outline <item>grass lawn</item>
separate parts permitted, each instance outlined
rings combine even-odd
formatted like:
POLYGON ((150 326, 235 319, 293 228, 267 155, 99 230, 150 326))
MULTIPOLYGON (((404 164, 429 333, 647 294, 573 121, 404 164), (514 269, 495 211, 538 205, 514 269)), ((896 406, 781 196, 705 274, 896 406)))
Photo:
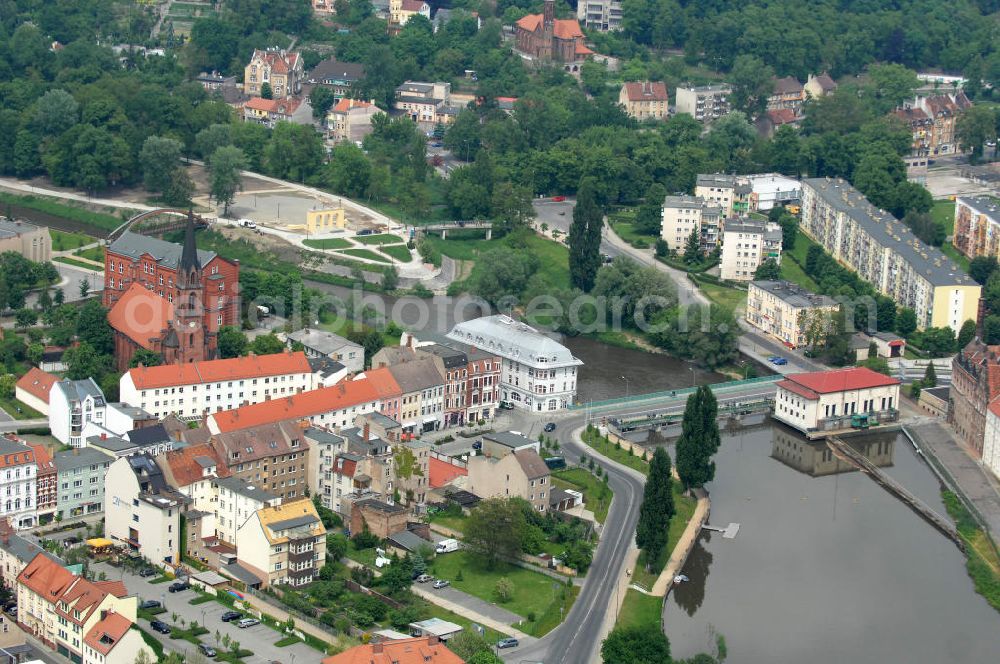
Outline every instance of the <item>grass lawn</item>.
POLYGON ((978 525, 955 494, 942 490, 942 497, 949 516, 954 520, 959 533, 966 544, 967 572, 973 581, 976 592, 983 596, 994 609, 1000 611, 1000 557, 989 537, 978 525))
POLYGON ((660 630, 663 599, 659 597, 648 596, 630 588, 626 593, 615 627, 628 628, 639 628, 653 630, 660 630))
MULTIPOLYGON (((320 323, 319 328, 347 338, 349 331, 349 326, 353 324, 353 321, 342 317, 338 317, 331 321, 324 323, 320 323)), ((392 346, 399 345, 400 337, 389 334, 383 330, 383 344, 386 346, 392 346)))
MULTIPOLYGON (((472 629, 473 621, 427 601, 414 595, 411 604, 416 607, 421 615, 425 615, 457 624, 468 630, 472 629)), ((509 634, 500 632, 484 626, 485 631, 484 636, 488 642, 495 643, 500 639, 509 636, 509 634)))
POLYGON ((544 615, 552 604, 557 602, 557 590, 552 587, 560 582, 550 577, 518 566, 500 562, 491 570, 469 551, 461 550, 455 552, 436 556, 430 566, 431 574, 438 578, 446 579, 456 588, 489 602, 494 603, 527 619, 532 613, 537 618, 544 615), (515 590, 509 603, 497 604, 494 591, 497 581, 504 577, 509 578, 515 590), (461 581, 456 579, 459 571, 463 572, 461 581))
POLYGON ((65 256, 59 256, 52 259, 54 261, 96 272, 102 269, 101 267, 91 263, 88 263, 65 256))
POLYGON ((375 562, 376 554, 374 548, 358 550, 351 544, 347 549, 346 557, 350 559, 368 566, 373 569, 375 569, 375 562))
POLYGON ((335 250, 351 248, 353 246, 351 242, 341 238, 328 238, 326 239, 307 239, 303 241, 303 244, 308 247, 321 250, 326 250, 331 249, 335 250))
POLYGON ((947 235, 952 235, 954 231, 954 221, 955 201, 946 199, 934 201, 931 213, 933 220, 943 225, 946 230, 947 235))
POLYGON ((636 230, 632 221, 634 214, 630 211, 628 212, 621 212, 609 215, 609 222, 612 228, 617 235, 630 244, 639 248, 652 247, 658 238, 655 235, 642 233, 636 230))
POLYGON ((105 259, 105 248, 99 246, 97 247, 93 247, 86 249, 82 249, 75 252, 73 254, 82 258, 94 261, 99 263, 103 263, 105 259))
POLYGON ((957 263, 959 267, 967 273, 970 267, 970 262, 968 258, 960 253, 956 247, 951 242, 945 242, 940 248, 945 255, 957 263))
POLYGON ((42 414, 23 403, 13 398, 0 398, 0 407, 16 420, 44 418, 42 414))
POLYGON ((449 516, 441 514, 436 514, 430 517, 431 523, 438 524, 443 527, 462 532, 464 531, 465 525, 468 517, 466 515, 458 516, 449 516))
POLYGON ((700 282, 699 287, 702 291, 713 303, 731 311, 745 308, 747 296, 747 291, 741 289, 731 288, 706 282, 700 282))
POLYGON ((62 231, 50 228, 50 234, 52 241, 52 251, 60 251, 71 250, 95 242, 96 238, 80 233, 75 233, 62 231))
POLYGON ((437 235, 427 234, 424 240, 433 246, 442 254, 457 260, 475 260, 481 251, 487 250, 498 245, 501 240, 485 240, 485 231, 471 229, 464 230, 449 230, 448 239, 444 240, 437 235))
POLYGON ((603 524, 607 516, 613 494, 607 485, 588 471, 582 468, 571 468, 552 473, 553 481, 559 487, 565 489, 573 489, 583 493, 585 506, 594 513, 597 521, 603 524))
POLYGON ((570 287, 570 277, 568 260, 569 250, 565 245, 534 235, 528 237, 527 250, 540 259, 540 268, 536 274, 544 278, 546 283, 552 288, 565 289, 570 287))
POLYGON ((413 259, 410 251, 405 244, 398 244, 379 247, 379 251, 386 254, 399 261, 404 262, 409 262, 413 259))
MULTIPOLYGON (((108 231, 113 230, 122 224, 124 220, 118 216, 95 212, 69 204, 62 200, 32 195, 17 195, 4 192, 0 192, 0 203, 24 207, 58 216, 64 217, 108 231)), ((131 212, 127 213, 131 216, 131 212)))
POLYGON ((640 457, 632 454, 620 447, 616 447, 599 434, 596 429, 584 432, 583 437, 583 442, 605 456, 621 464, 634 469, 645 475, 648 474, 648 468, 649 464, 640 457))
POLYGON ((338 252, 346 255, 384 263, 390 263, 389 259, 369 249, 356 248, 352 249, 345 249, 338 252))
POLYGON ((403 238, 393 234, 386 234, 379 234, 364 236, 355 236, 354 240, 367 245, 385 245, 400 244, 404 243, 403 238))
POLYGON ((810 247, 817 244, 800 232, 796 234, 795 246, 790 250, 783 252, 781 263, 781 277, 799 285, 812 292, 817 292, 818 286, 814 279, 805 272, 806 257, 810 247))
POLYGON ((650 573, 645 570, 646 561, 644 551, 640 553, 633 576, 634 582, 644 588, 651 589, 692 517, 696 508, 697 502, 693 497, 683 495, 679 482, 675 480, 672 489, 675 510, 675 514, 670 522, 667 546, 664 552, 651 568, 650 573))

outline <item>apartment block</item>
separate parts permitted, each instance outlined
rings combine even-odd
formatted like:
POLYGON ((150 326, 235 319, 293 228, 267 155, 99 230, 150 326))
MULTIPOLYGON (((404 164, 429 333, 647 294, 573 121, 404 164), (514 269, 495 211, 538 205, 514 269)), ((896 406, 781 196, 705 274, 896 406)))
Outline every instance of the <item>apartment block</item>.
POLYGON ((114 458, 97 449, 85 447, 55 452, 53 462, 56 469, 58 486, 56 516, 63 520, 104 511, 105 485, 105 474, 114 458))
POLYGON ((593 30, 606 32, 620 30, 622 18, 622 5, 620 0, 580 0, 577 5, 577 18, 581 26, 593 30))
POLYGON ((226 465, 230 475, 269 492, 286 501, 295 499, 308 494, 307 468, 309 461, 309 444, 303 433, 303 427, 293 421, 283 421, 272 424, 265 424, 235 431, 213 434, 210 441, 217 455, 226 465))
POLYGON ((745 218, 727 221, 724 226, 720 267, 720 276, 723 280, 742 281, 749 281, 753 279, 758 267, 767 260, 772 259, 780 264, 782 236, 781 228, 777 224, 745 218))
POLYGON ((720 117, 730 112, 729 97, 732 93, 732 88, 726 84, 714 84, 703 86, 682 86, 677 88, 675 105, 677 113, 684 113, 690 115, 700 122, 707 124, 720 117))
POLYGON ((259 577, 264 586, 287 584, 294 586, 306 585, 314 580, 325 561, 326 532, 311 499, 303 498, 295 501, 258 510, 237 530, 237 554, 239 564, 259 577))
POLYGON ((695 196, 716 204, 720 207, 725 218, 743 216, 750 211, 750 199, 753 189, 748 177, 723 174, 699 174, 696 179, 695 196))
POLYGON ((981 288, 959 267, 937 249, 924 244, 901 222, 887 212, 876 208, 850 184, 841 179, 815 178, 804 180, 800 229, 825 249, 838 261, 856 272, 883 294, 893 298, 900 306, 912 308, 916 313, 919 328, 936 327, 949 327, 957 333, 965 320, 977 320, 981 288))
POLYGON ((762 281, 752 281, 749 286, 745 317, 746 321, 759 330, 776 338, 789 347, 794 348, 806 345, 809 321, 817 314, 826 315, 834 312, 840 307, 833 299, 826 296, 814 294, 793 283, 786 281, 762 281))
POLYGON ((964 196, 956 198, 953 244, 961 253, 971 259, 981 256, 1000 256, 1000 200, 987 196, 964 196))
POLYGON ((679 196, 667 196, 663 204, 660 237, 667 243, 669 248, 679 253, 684 253, 688 239, 692 232, 697 232, 699 236, 699 246, 702 253, 708 253, 714 250, 718 244, 721 221, 723 217, 723 208, 716 203, 697 196, 683 195, 679 196))
POLYGON ((180 515, 187 498, 168 485, 162 471, 150 456, 144 455, 118 458, 108 469, 105 482, 115 488, 112 495, 108 498, 105 508, 105 536, 115 542, 123 544, 132 552, 158 564, 164 563, 175 564, 180 561, 180 515))
POLYGON ((88 422, 101 426, 105 424, 106 401, 102 391, 92 377, 84 380, 73 381, 66 379, 53 384, 49 394, 49 422, 52 435, 63 444, 78 447, 84 445, 83 432, 88 422))
POLYGON ((34 450, 22 442, 5 437, 0 437, 0 520, 7 521, 16 528, 28 528, 37 524, 36 509, 38 467, 36 463, 34 450))
POLYGON ((620 90, 619 103, 628 115, 640 121, 647 120, 666 120, 669 116, 669 98, 666 86, 664 82, 638 81, 638 82, 625 82, 620 90))

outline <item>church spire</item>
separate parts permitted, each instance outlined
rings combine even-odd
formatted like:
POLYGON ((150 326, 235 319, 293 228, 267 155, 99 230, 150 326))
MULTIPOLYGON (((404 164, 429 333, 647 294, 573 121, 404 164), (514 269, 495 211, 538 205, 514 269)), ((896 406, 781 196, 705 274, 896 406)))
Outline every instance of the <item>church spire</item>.
POLYGON ((189 207, 189 212, 185 232, 185 238, 180 262, 178 269, 178 273, 187 273, 193 270, 198 272, 201 268, 196 247, 193 211, 189 207))

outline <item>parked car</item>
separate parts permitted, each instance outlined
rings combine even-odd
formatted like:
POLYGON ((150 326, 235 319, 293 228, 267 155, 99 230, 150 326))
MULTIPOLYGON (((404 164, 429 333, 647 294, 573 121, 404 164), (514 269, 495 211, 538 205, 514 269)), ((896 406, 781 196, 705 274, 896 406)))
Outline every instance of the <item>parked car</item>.
POLYGON ((155 621, 151 621, 150 625, 153 630, 162 634, 170 635, 171 630, 170 626, 164 622, 157 620, 153 620, 155 621))
POLYGON ((545 432, 551 432, 555 430, 557 426, 554 422, 550 422, 546 424, 543 428, 545 432))
POLYGON ((75 546, 81 543, 81 539, 74 537, 69 537, 63 540, 63 545, 67 547, 75 546))
POLYGON ((177 581, 169 586, 168 591, 172 593, 179 592, 190 588, 190 584, 186 581, 177 581))
POLYGON ((15 605, 6 609, 6 611, 11 617, 15 617, 16 618, 18 611, 18 607, 15 605))
POLYGON ((141 570, 137 574, 141 577, 148 577, 156 575, 156 569, 149 567, 141 570))
POLYGON ((208 657, 215 657, 217 654, 216 650, 210 646, 206 644, 200 643, 198 646, 199 651, 203 654, 208 657))
POLYGON ((222 614, 221 619, 224 622, 228 622, 242 618, 243 614, 238 611, 227 611, 222 614))
POLYGON ((779 357, 774 362, 774 364, 780 366, 787 365, 788 363, 787 359, 779 357))
POLYGON ((477 450, 481 450, 482 448, 482 442, 480 439, 479 441, 475 441, 472 446, 472 449, 477 450))
POLYGON ((421 574, 416 579, 418 583, 425 583, 430 582, 434 578, 427 574, 421 574))
POLYGON ((510 637, 505 638, 501 639, 497 642, 497 649, 513 648, 519 646, 519 642, 516 638, 510 637))
POLYGON ((508 401, 501 401, 499 404, 499 408, 505 410, 513 410, 515 406, 514 405, 514 404, 508 401))
POLYGON ((356 236, 366 236, 374 234, 375 231, 372 229, 362 229, 362 230, 357 231, 356 236))
POLYGON ((552 196, 552 201, 555 202, 564 202, 566 198, 566 197, 562 195, 552 196))
POLYGON ((439 579, 433 583, 433 589, 441 589, 449 586, 450 584, 448 580, 439 579))
POLYGON ((260 620, 253 618, 243 618, 236 624, 240 629, 244 629, 250 627, 260 624, 260 620))
POLYGON ((148 610, 149 609, 153 609, 158 608, 162 605, 159 601, 153 600, 145 600, 139 604, 139 608, 148 610))

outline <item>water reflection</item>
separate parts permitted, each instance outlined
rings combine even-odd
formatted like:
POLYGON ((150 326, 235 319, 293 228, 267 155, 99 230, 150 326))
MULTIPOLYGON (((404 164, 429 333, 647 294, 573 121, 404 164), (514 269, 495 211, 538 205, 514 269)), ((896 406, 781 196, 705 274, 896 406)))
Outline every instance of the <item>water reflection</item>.
POLYGON ((681 572, 688 577, 689 581, 676 585, 671 592, 677 605, 683 609, 689 616, 693 616, 701 606, 705 598, 706 583, 713 556, 705 547, 712 539, 712 531, 702 531, 681 572))
MULTIPOLYGON (((782 425, 774 424, 773 429, 771 457, 791 468, 812 477, 820 477, 848 472, 853 472, 857 470, 854 466, 838 459, 824 441, 812 441, 782 425)), ((877 467, 891 467, 893 463, 896 436, 895 432, 878 434, 844 439, 846 443, 864 455, 877 467)))

